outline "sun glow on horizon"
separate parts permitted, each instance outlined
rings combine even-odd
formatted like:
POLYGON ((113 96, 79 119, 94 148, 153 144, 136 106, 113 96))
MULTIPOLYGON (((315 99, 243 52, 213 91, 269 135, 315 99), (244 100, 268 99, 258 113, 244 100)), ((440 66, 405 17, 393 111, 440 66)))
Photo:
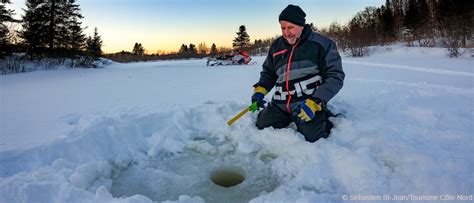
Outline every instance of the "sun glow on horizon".
MULTIPOLYGON (((115 53, 123 51, 132 51, 133 47, 135 43, 141 43, 145 49, 147 54, 165 53, 169 53, 178 52, 182 44, 188 45, 193 44, 197 47, 200 43, 204 43, 209 49, 213 43, 219 48, 221 47, 232 48, 232 41, 236 35, 217 35, 207 39, 203 38, 185 38, 179 37, 173 38, 169 35, 152 35, 154 34, 146 35, 113 35, 102 34, 101 36, 103 40, 103 49, 104 53, 115 53), (134 36, 136 37, 129 37, 134 36)), ((265 37, 253 36, 249 34, 251 38, 251 42, 257 39, 265 39, 273 37, 277 35, 277 34, 265 37)), ((108 32, 104 31, 104 33, 110 33, 108 32)), ((100 35, 100 29, 99 32, 100 35)))
MULTIPOLYGON (((280 35, 280 31, 277 19, 280 12, 289 3, 285 1, 278 1, 264 0, 260 1, 244 0, 237 2, 231 2, 219 0, 206 0, 202 2, 198 2, 191 0, 167 1, 145 0, 128 1, 124 0, 119 1, 107 0, 78 0, 83 18, 81 22, 86 36, 91 36, 96 26, 104 44, 102 48, 104 53, 114 53, 122 51, 132 51, 134 43, 141 43, 149 55, 159 52, 177 52, 182 44, 192 44, 197 45, 204 42, 209 49, 214 42, 217 47, 232 47, 232 42, 240 25, 245 25, 251 41, 258 39, 266 39, 280 35)), ((296 0, 291 3, 300 6, 306 13, 306 23, 313 23, 319 28, 328 26, 333 21, 343 24, 359 11, 368 6, 381 6, 385 0, 362 0, 358 1, 336 0, 296 0)), ((6 7, 15 10, 17 20, 24 14, 25 0, 13 0, 6 7)))

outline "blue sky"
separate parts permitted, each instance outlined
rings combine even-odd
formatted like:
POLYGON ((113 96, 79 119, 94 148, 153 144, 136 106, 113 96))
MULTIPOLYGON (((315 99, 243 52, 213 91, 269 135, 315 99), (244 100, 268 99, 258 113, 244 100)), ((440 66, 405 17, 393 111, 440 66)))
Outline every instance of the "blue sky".
MULTIPOLYGON (((299 5, 307 14, 306 20, 315 24, 319 27, 326 27, 332 22, 345 23, 359 11, 368 6, 379 6, 384 4, 385 0, 296 0, 292 1, 274 0, 204 0, 200 1, 196 0, 78 0, 84 17, 83 25, 88 27, 85 32, 91 35, 96 26, 104 42, 103 50, 109 53, 123 50, 131 51, 135 42, 141 43, 149 53, 155 53, 159 50, 170 51, 177 51, 181 44, 198 44, 204 42, 208 46, 215 42, 217 46, 230 46, 240 25, 245 25, 252 40, 270 37, 280 34, 278 19, 279 13, 289 4, 299 5)), ((16 14, 21 14, 20 8, 24 8, 24 0, 13 0, 9 7, 17 10, 16 14)))

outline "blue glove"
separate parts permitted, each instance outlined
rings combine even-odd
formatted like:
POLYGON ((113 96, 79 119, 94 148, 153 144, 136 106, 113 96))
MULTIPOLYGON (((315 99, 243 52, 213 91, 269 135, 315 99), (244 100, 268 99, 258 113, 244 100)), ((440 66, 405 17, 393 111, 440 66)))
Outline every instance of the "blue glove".
POLYGON ((257 108, 258 106, 257 111, 259 108, 263 108, 266 106, 264 106, 266 102, 264 99, 265 95, 263 93, 257 92, 256 93, 255 92, 251 98, 252 103, 256 102, 257 104, 257 108))
POLYGON ((264 99, 265 95, 269 92, 263 87, 259 86, 255 86, 254 89, 254 93, 251 98, 252 105, 255 101, 256 102, 257 108, 256 109, 252 109, 252 113, 260 109, 258 108, 264 108, 265 106, 266 101, 264 99))

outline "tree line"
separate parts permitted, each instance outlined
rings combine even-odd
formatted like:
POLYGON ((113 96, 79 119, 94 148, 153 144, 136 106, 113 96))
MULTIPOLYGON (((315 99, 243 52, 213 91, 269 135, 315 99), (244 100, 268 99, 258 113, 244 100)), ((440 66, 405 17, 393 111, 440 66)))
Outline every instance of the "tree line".
MULTIPOLYGON (((459 56, 461 47, 472 47, 472 17, 473 3, 468 0, 386 0, 385 4, 378 7, 367 7, 358 13, 346 24, 342 25, 334 22, 327 28, 318 29, 314 24, 310 24, 313 30, 328 36, 336 41, 342 51, 353 56, 362 56, 367 54, 369 46, 405 41, 410 46, 420 46, 425 47, 442 46, 448 48, 450 56, 459 56)), ((20 20, 12 19, 13 11, 5 8, 5 4, 10 4, 10 0, 3 0, 0 6, 0 58, 15 52, 24 52, 30 59, 55 58, 70 58, 73 66, 75 60, 82 59, 94 60, 102 55, 101 47, 102 41, 96 27, 93 35, 86 37, 80 21, 83 17, 75 0, 49 0, 45 1, 27 0, 25 13, 20 20), (22 29, 15 35, 9 30, 8 23, 21 23, 22 29), (12 43, 16 38, 20 38, 20 43, 12 43)), ((150 54, 140 42, 136 42, 131 51, 122 51, 117 53, 103 55, 118 62, 168 59, 212 57, 235 51, 246 51, 254 55, 267 53, 270 45, 278 36, 255 40, 251 42, 245 26, 241 25, 236 33, 236 37, 232 41, 232 47, 218 47, 214 42, 209 48, 205 43, 193 44, 181 44, 177 52, 164 53, 160 52, 150 54)))
POLYGON ((459 48, 473 46, 468 43, 472 39, 473 35, 472 11, 474 10, 472 1, 466 0, 386 0, 386 3, 380 7, 367 7, 362 11, 358 12, 346 25, 341 25, 337 23, 332 23, 329 28, 321 29, 320 32, 334 39, 342 50, 346 51, 353 56, 362 56, 367 54, 367 46, 380 45, 400 41, 405 41, 410 46, 432 47, 437 46, 446 47, 450 56, 457 56, 461 53, 459 48))
POLYGON ((12 18, 14 14, 12 10, 6 9, 6 4, 11 4, 10 0, 2 0, 0 7, 1 24, 0 27, 1 57, 7 56, 14 52, 19 52, 26 53, 26 57, 33 60, 40 60, 45 58, 60 59, 70 59, 71 66, 75 66, 75 62, 85 66, 91 65, 92 62, 102 55, 102 40, 96 28, 94 30, 94 35, 85 37, 84 30, 85 29, 80 21, 83 17, 81 13, 80 7, 76 0, 46 0, 42 1, 36 0, 26 0, 25 4, 26 6, 25 13, 19 21, 12 18), (12 31, 7 27, 7 23, 21 23, 22 30, 17 31, 17 35, 9 34, 12 31), (15 37, 19 38, 20 43, 12 43, 15 37))
MULTIPOLYGON (((326 28, 318 29, 312 22, 310 25, 313 31, 319 32, 335 40, 342 52, 355 57, 359 57, 368 54, 368 47, 404 41, 409 46, 434 47, 446 47, 450 56, 459 56, 461 48, 467 48, 472 47, 472 24, 473 3, 468 0, 386 0, 385 4, 378 7, 367 7, 358 13, 347 23, 342 25, 335 22, 326 28)), ((246 31, 245 25, 240 25, 231 47, 218 47, 213 43, 210 49, 201 42, 197 47, 193 44, 183 44, 179 47, 179 51, 166 54, 144 54, 136 51, 128 52, 122 52, 110 55, 115 60, 124 61, 190 58, 198 58, 221 55, 234 51, 247 51, 254 55, 267 53, 270 45, 278 36, 250 41, 250 37, 246 31)))
POLYGON ((201 58, 209 56, 215 56, 232 51, 232 48, 222 47, 217 47, 215 43, 212 44, 210 48, 203 42, 196 45, 192 43, 188 45, 186 44, 182 44, 177 52, 170 52, 166 53, 162 51, 158 51, 155 53, 149 53, 140 42, 136 42, 133 47, 132 51, 127 51, 123 50, 119 52, 110 54, 106 54, 103 56, 117 62, 128 62, 139 61, 162 60, 174 59, 197 58, 201 58))
POLYGON ((271 44, 277 37, 277 36, 265 39, 257 39, 252 43, 246 29, 245 25, 241 25, 238 32, 236 32, 236 36, 233 40, 232 47, 218 47, 214 42, 209 48, 203 41, 197 45, 193 43, 187 44, 181 44, 177 52, 148 54, 146 50, 140 42, 136 42, 133 47, 132 51, 127 51, 123 50, 117 53, 103 55, 105 57, 118 62, 146 61, 153 60, 181 59, 186 58, 193 58, 214 57, 227 54, 236 51, 246 51, 253 55, 264 54, 268 52, 268 49, 271 44))

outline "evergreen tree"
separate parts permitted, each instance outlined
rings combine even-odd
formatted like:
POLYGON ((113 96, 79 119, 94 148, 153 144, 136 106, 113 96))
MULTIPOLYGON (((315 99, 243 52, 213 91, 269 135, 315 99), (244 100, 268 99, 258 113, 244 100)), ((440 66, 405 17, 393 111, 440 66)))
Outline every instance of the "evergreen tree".
POLYGON ((94 34, 93 37, 91 37, 89 36, 86 41, 87 48, 86 49, 89 54, 93 59, 93 60, 97 60, 98 58, 102 56, 102 43, 103 43, 99 34, 98 33, 97 26, 94 30, 94 34))
POLYGON ((195 57, 197 54, 197 50, 195 45, 193 44, 189 44, 189 47, 188 52, 190 57, 195 57))
POLYGON ((408 4, 408 8, 406 10, 405 20, 404 23, 406 28, 412 31, 418 23, 419 17, 420 14, 418 13, 417 6, 417 0, 409 0, 408 4))
POLYGON ((67 2, 67 7, 66 11, 69 18, 66 25, 68 33, 68 40, 69 40, 67 48, 68 48, 71 56, 73 58, 77 55, 81 54, 85 47, 86 38, 84 32, 83 34, 83 29, 81 26, 81 22, 78 21, 84 17, 80 14, 80 10, 79 5, 75 4, 74 0, 67 2))
POLYGON ((141 43, 135 43, 134 47, 132 51, 133 54, 136 55, 144 55, 144 48, 141 43))
POLYGON ((417 0, 416 9, 418 10, 418 14, 419 20, 418 25, 431 26, 432 13, 427 2, 427 0, 417 0))
POLYGON ((49 52, 50 55, 59 56, 63 54, 63 50, 66 49, 69 43, 69 34, 67 25, 69 18, 69 14, 67 3, 70 1, 62 1, 53 0, 49 1, 46 1, 40 6, 40 10, 46 10, 47 20, 45 23, 47 27, 46 33, 49 52))
POLYGON ((139 43, 139 47, 138 52, 139 55, 144 55, 145 54, 145 50, 141 43, 139 43))
POLYGON ((391 0, 391 5, 393 9, 392 11, 393 11, 394 20, 395 24, 394 24, 396 36, 398 38, 401 33, 402 33, 404 21, 404 1, 406 0, 391 0))
POLYGON ((214 56, 213 57, 217 55, 218 53, 217 47, 216 46, 214 42, 211 46, 210 51, 210 56, 214 56))
POLYGON ((415 38, 419 43, 420 46, 433 46, 434 42, 433 43, 434 34, 433 30, 434 26, 434 23, 430 7, 429 6, 427 0, 418 0, 417 3, 417 7, 419 15, 419 20, 414 30, 415 38))
POLYGON ((188 54, 188 50, 189 52, 188 46, 184 44, 182 44, 178 53, 180 55, 186 57, 188 54))
POLYGON ((0 3, 0 21, 1 23, 5 22, 9 22, 13 21, 13 18, 11 16, 13 15, 13 11, 10 9, 6 9, 6 4, 10 4, 11 3, 10 0, 2 0, 0 3))
POLYGON ((61 1, 54 0, 48 1, 27 0, 25 14, 23 17, 23 30, 20 34, 20 37, 22 37, 27 48, 27 53, 32 56, 46 53, 50 56, 67 56, 64 54, 71 54, 73 55, 79 52, 82 48, 85 36, 79 20, 84 17, 80 13, 79 5, 77 5, 75 0, 61 1))
POLYGON ((134 45, 133 50, 132 48, 132 53, 135 55, 137 55, 138 49, 138 43, 137 41, 134 45))
POLYGON ((384 36, 385 34, 384 38, 395 38, 396 34, 395 27, 395 18, 392 11, 392 7, 390 1, 391 0, 386 0, 386 2, 385 7, 381 6, 383 7, 382 12, 382 23, 384 28, 383 30, 384 36))
POLYGON ((7 33, 8 35, 9 31, 5 22, 12 22, 16 21, 11 17, 13 15, 13 11, 9 9, 6 9, 6 4, 10 3, 10 0, 3 0, 0 4, 0 58, 9 54, 10 54, 11 51, 9 47, 9 42, 7 38, 7 33))
POLYGON ((421 46, 432 46, 433 30, 433 23, 431 10, 428 5, 427 0, 409 0, 408 4, 408 8, 406 9, 405 24, 406 28, 412 38, 408 40, 411 46, 411 41, 418 41, 421 46))
POLYGON ((237 36, 233 41, 233 45, 234 49, 238 49, 239 51, 248 49, 250 46, 250 38, 246 31, 246 29, 244 25, 241 25, 239 28, 239 32, 235 33, 237 34, 237 36))
POLYGON ((41 1, 33 0, 27 0, 25 4, 26 6, 25 13, 23 17, 22 15, 23 21, 22 25, 24 30, 20 32, 20 37, 22 38, 25 45, 27 54, 32 57, 41 54, 45 50, 46 46, 46 32, 47 26, 46 28, 45 21, 47 20, 47 16, 44 10, 44 7, 40 7, 41 1))

